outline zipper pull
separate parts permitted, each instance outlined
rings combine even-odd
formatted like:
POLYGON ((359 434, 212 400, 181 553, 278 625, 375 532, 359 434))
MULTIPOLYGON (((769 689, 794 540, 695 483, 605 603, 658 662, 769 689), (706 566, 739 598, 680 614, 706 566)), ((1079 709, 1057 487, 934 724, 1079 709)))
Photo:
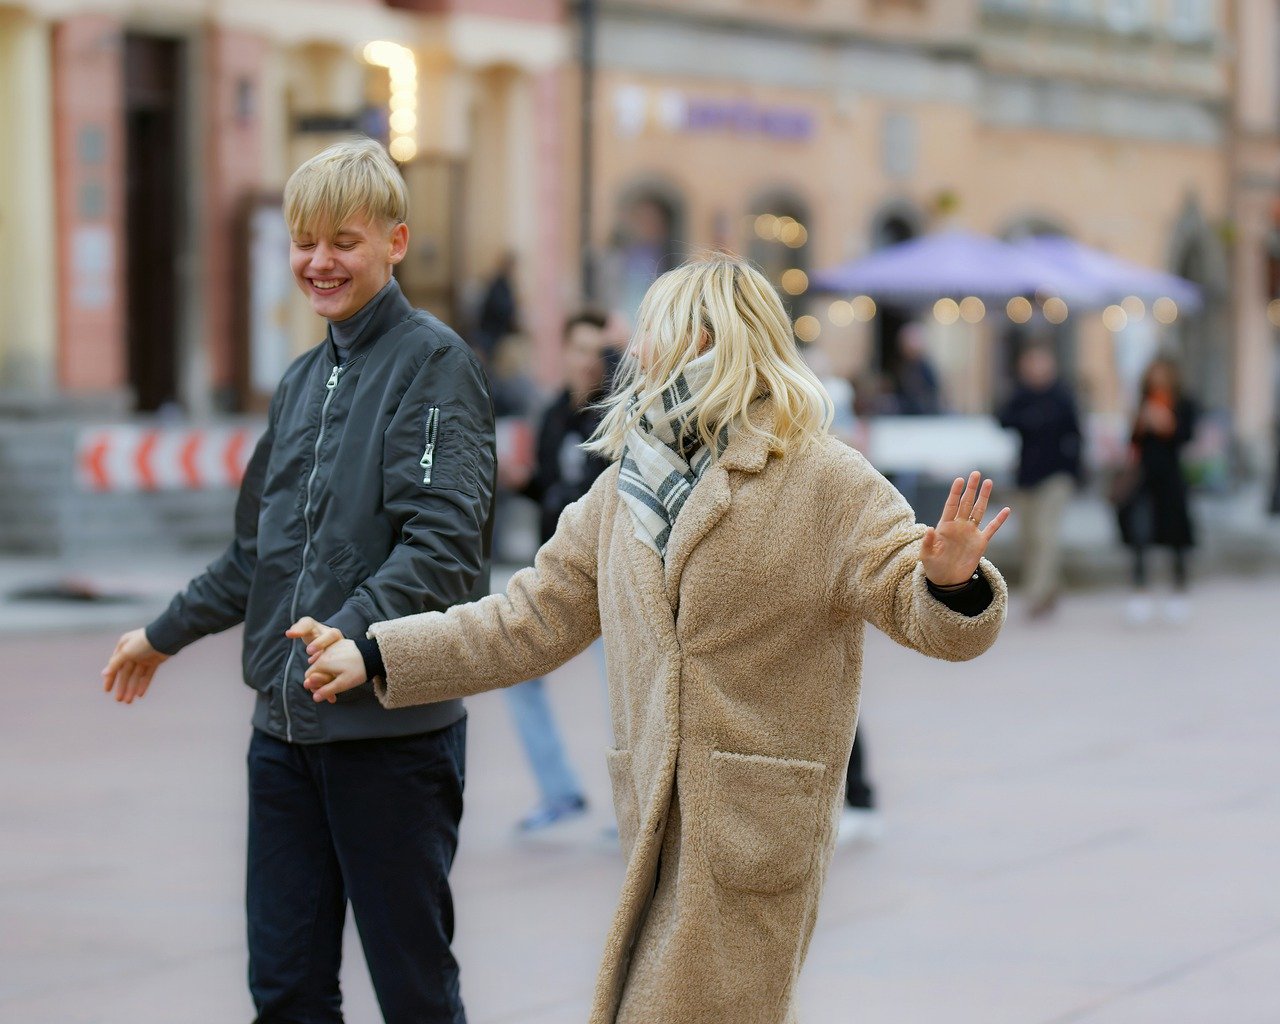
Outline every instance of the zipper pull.
POLYGON ((434 458, 434 451, 436 444, 439 420, 439 407, 432 407, 427 413, 425 445, 420 464, 424 471, 423 480, 423 485, 430 485, 432 481, 432 474, 434 458))
POLYGON ((331 390, 335 388, 338 382, 341 371, 341 366, 334 366, 334 367, 326 385, 327 389, 331 390))

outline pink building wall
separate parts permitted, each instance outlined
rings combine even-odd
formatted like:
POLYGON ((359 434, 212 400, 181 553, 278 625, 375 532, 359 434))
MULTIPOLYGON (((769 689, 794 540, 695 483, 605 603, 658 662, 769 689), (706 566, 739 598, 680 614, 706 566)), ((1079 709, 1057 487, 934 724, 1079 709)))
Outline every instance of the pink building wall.
POLYGON ((208 112, 201 141, 207 185, 202 200, 205 229, 203 254, 210 291, 204 309, 204 334, 209 375, 208 386, 216 392, 244 386, 246 373, 242 323, 237 313, 245 303, 242 224, 247 201, 262 184, 264 168, 262 120, 263 72, 269 53, 269 44, 259 37, 211 25, 206 38, 207 66, 205 108, 208 112))
POLYGON ((124 98, 121 25, 117 20, 97 15, 76 15, 59 23, 53 33, 53 55, 58 284, 58 383, 65 392, 108 392, 125 387, 128 377, 125 326, 124 98))

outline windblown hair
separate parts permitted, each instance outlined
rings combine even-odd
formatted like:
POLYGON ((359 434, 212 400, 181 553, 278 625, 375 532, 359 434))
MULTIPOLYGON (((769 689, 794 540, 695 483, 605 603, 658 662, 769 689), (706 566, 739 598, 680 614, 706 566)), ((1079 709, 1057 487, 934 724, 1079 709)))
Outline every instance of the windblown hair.
POLYGON ((645 294, 614 390, 604 404, 605 416, 587 448, 609 459, 621 458, 629 430, 646 414, 653 425, 671 421, 679 437, 686 422, 695 427, 699 440, 716 453, 721 430, 766 436, 773 451, 782 453, 828 431, 833 415, 832 404, 820 382, 800 356, 789 319, 775 290, 762 274, 741 258, 718 254, 690 261, 660 276, 645 294), (666 411, 661 396, 709 345, 715 355, 709 382, 687 401, 666 411), (750 422, 748 412, 753 400, 768 395, 776 411, 774 431, 764 432, 750 422))
POLYGON ((368 138, 339 142, 298 166, 285 186, 283 209, 290 233, 332 237, 350 218, 362 215, 392 227, 406 220, 408 213, 408 195, 404 181, 397 167, 381 144, 368 138))

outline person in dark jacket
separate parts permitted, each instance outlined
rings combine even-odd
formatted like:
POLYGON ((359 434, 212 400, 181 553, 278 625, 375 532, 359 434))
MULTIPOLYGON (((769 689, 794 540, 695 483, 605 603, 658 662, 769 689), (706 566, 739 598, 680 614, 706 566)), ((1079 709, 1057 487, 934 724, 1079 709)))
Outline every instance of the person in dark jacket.
MULTIPOLYGON (((564 509, 585 495, 598 476, 609 467, 604 459, 581 448, 599 426, 601 413, 595 406, 603 399, 607 370, 604 342, 605 315, 586 310, 568 319, 564 329, 564 365, 566 386, 545 411, 538 428, 534 471, 518 490, 539 505, 540 546, 552 537, 564 509)), ((518 824, 521 831, 538 831, 585 813, 587 805, 581 784, 569 761, 541 677, 507 688, 505 696, 539 790, 539 802, 518 824)))
POLYGON ((514 282, 516 259, 514 253, 505 253, 500 260, 493 276, 487 283, 478 311, 476 339, 482 355, 487 363, 491 362, 498 348, 506 337, 519 329, 520 320, 519 309, 514 282))
POLYGON ((1183 391, 1176 362, 1162 356, 1151 363, 1143 377, 1138 409, 1131 434, 1131 459, 1137 468, 1136 485, 1118 510, 1122 539, 1132 549, 1134 594, 1127 611, 1131 620, 1140 623, 1150 619, 1154 608, 1147 592, 1146 550, 1152 545, 1168 547, 1172 553, 1174 590, 1165 607, 1166 617, 1175 622, 1187 621, 1190 611, 1186 596, 1189 582, 1187 555, 1195 540, 1186 481, 1182 466, 1182 450, 1193 438, 1197 413, 1196 405, 1183 391))
POLYGON ((1060 587, 1061 565, 1061 520, 1080 476, 1082 443, 1077 404, 1068 386, 1060 379, 1054 354, 1046 345, 1032 344, 1019 355, 1017 387, 999 412, 999 424, 1020 434, 1020 450, 1016 479, 1019 491, 1015 504, 1018 510, 1023 552, 1023 575, 1030 614, 1037 618, 1052 612, 1060 587))
POLYGON ((267 427, 250 460, 236 509, 234 541, 149 626, 124 634, 104 671, 105 689, 126 704, 144 696, 160 664, 199 638, 244 622, 243 678, 257 693, 250 750, 247 888, 249 983, 260 1022, 342 1022, 339 968, 347 901, 353 907, 373 984, 387 1024, 464 1024, 457 964, 451 952, 453 911, 448 881, 462 808, 466 713, 457 701, 392 712, 365 696, 321 708, 302 687, 308 640, 363 636, 370 623, 395 615, 446 608, 486 594, 495 456, 492 410, 481 365, 461 339, 432 315, 410 307, 391 274, 408 249, 407 194, 398 170, 378 143, 364 140, 333 146, 297 169, 285 189, 285 214, 291 233, 291 265, 298 285, 328 324, 327 338, 290 365, 271 400, 267 427))

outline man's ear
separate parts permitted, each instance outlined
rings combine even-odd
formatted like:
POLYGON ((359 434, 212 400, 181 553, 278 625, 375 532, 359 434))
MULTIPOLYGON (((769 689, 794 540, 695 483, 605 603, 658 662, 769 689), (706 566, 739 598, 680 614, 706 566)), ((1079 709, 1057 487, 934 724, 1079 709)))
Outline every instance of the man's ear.
POLYGON ((409 238, 409 230, 407 224, 399 222, 392 231, 389 258, 392 265, 398 264, 406 257, 409 238))

